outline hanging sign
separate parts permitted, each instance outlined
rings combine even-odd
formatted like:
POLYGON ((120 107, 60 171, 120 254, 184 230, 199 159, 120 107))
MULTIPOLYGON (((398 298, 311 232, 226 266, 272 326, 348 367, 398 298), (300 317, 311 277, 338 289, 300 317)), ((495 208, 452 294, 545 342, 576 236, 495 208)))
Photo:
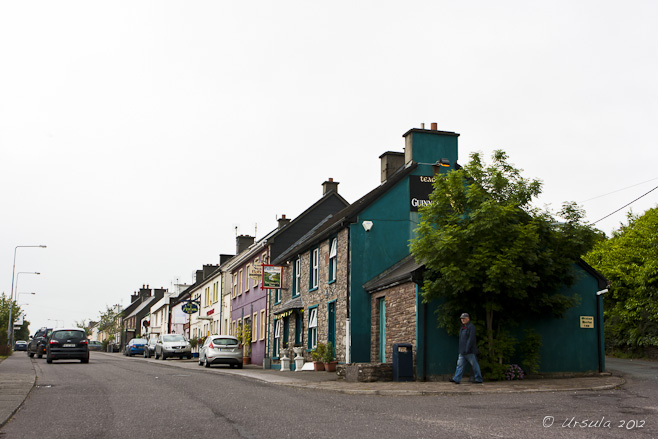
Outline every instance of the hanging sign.
POLYGON ((248 273, 248 277, 251 279, 256 280, 260 282, 262 277, 263 271, 262 272, 263 267, 262 264, 254 264, 253 266, 249 266, 248 273))
POLYGON ((193 302, 186 302, 182 307, 182 311, 187 314, 194 314, 198 312, 199 310, 199 306, 197 303, 193 302))
POLYGON ((268 289, 278 289, 282 288, 282 273, 283 267, 279 266, 267 265, 263 265, 262 275, 263 279, 263 288, 268 289))

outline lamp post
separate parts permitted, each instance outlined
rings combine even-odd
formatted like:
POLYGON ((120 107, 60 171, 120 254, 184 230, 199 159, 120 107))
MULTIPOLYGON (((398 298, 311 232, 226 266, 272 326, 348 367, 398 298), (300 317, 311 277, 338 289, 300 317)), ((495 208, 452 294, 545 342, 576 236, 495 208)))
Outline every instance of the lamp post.
MULTIPOLYGON (((13 319, 12 321, 13 303, 14 301, 13 298, 10 302, 9 325, 8 331, 9 347, 13 346, 14 330, 13 319)), ((29 274, 40 275, 40 272, 20 272, 16 274, 16 290, 18 290, 18 282, 20 274, 29 274)), ((18 298, 18 292, 15 297, 18 298)))
POLYGON ((10 294, 10 308, 8 326, 7 334, 8 338, 8 345, 11 349, 13 340, 9 339, 13 337, 13 325, 12 316, 13 306, 14 286, 15 272, 16 258, 17 248, 46 248, 46 245, 24 245, 22 246, 16 246, 14 253, 12 275, 12 284, 10 294))

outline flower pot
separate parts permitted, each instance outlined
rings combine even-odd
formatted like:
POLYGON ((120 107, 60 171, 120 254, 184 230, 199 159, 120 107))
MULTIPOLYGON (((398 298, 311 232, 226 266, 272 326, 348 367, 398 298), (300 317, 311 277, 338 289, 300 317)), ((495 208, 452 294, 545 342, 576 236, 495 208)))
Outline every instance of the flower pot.
POLYGON ((324 363, 319 361, 315 361, 317 362, 314 362, 314 370, 317 371, 324 371, 324 363))
POLYGON ((336 372, 337 361, 332 361, 330 362, 325 362, 324 365, 324 369, 328 372, 336 372))
POLYGON ((243 365, 251 364, 250 363, 250 356, 243 356, 243 365))

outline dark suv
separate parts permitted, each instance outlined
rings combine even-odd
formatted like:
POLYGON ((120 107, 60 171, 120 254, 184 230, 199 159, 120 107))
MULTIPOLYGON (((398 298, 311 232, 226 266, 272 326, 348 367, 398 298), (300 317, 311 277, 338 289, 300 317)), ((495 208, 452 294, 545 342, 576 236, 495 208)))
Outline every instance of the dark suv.
POLYGON ((50 335, 46 350, 46 362, 51 364, 53 360, 66 359, 78 359, 83 363, 88 363, 89 359, 88 340, 84 330, 79 328, 74 328, 70 329, 54 329, 50 335))
POLYGON ((27 349, 27 354, 31 359, 35 355, 40 359, 46 352, 46 348, 47 340, 50 335, 52 331, 52 328, 47 328, 43 327, 37 331, 29 342, 27 349))

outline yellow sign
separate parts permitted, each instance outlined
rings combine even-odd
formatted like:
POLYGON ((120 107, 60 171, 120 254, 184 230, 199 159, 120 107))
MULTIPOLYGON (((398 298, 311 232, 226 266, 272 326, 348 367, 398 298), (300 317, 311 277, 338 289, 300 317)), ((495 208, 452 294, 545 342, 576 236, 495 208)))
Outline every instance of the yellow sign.
POLYGON ((248 275, 249 278, 255 280, 260 281, 262 276, 262 265, 258 264, 253 266, 249 266, 249 270, 248 275))
POLYGON ((583 328, 594 328, 594 317, 592 316, 580 316, 580 327, 583 328))

